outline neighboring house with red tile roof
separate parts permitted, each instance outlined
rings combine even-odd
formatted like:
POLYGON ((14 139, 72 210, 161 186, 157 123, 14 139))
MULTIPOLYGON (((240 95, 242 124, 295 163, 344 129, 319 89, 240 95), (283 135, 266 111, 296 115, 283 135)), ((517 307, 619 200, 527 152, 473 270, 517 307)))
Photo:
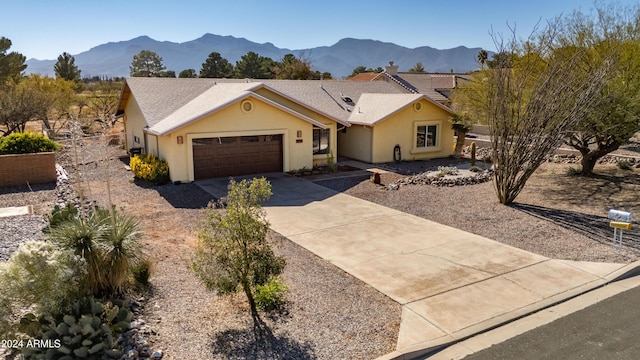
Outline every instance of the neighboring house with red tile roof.
POLYGON ((235 176, 259 173, 287 171, 324 165, 330 157, 345 156, 368 162, 393 161, 394 146, 400 146, 404 159, 425 159, 452 155, 453 135, 449 121, 452 112, 446 107, 425 95, 408 93, 396 86, 383 81, 354 82, 347 81, 200 79, 143 78, 127 78, 123 87, 117 114, 125 120, 126 148, 133 152, 152 153, 168 161, 172 181, 188 182, 204 178, 235 176))
POLYGON ((385 81, 394 85, 406 92, 424 94, 433 100, 450 107, 452 106, 451 99, 452 91, 470 79, 470 74, 452 73, 427 73, 405 72, 398 72, 398 67, 391 63, 386 66, 384 71, 379 73, 362 73, 350 78, 351 81, 385 81))
POLYGON ((353 81, 371 81, 375 79, 379 76, 380 73, 374 72, 364 72, 358 74, 354 76, 349 77, 348 80, 353 81))

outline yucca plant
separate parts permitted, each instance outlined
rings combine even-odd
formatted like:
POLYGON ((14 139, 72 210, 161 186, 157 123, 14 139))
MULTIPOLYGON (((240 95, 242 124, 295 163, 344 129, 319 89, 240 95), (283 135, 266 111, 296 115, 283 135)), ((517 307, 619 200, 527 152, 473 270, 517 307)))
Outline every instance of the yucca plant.
POLYGON ((95 296, 109 295, 118 295, 123 292, 132 276, 132 267, 145 259, 145 257, 140 240, 142 234, 139 223, 134 217, 111 210, 96 208, 89 213, 86 218, 80 216, 74 217, 51 228, 48 234, 48 239, 58 247, 70 250, 75 254, 84 258, 88 266, 87 285, 95 296))
POLYGON ((78 217, 74 217, 65 221, 50 229, 48 235, 48 239, 59 248, 69 250, 85 259, 88 271, 86 279, 87 286, 93 293, 97 293, 101 291, 104 282, 103 265, 103 257, 101 245, 99 241, 100 234, 105 231, 107 225, 104 218, 100 217, 95 212, 91 212, 87 218, 78 217))
POLYGON ((133 217, 126 214, 117 213, 114 209, 110 214, 109 224, 100 234, 100 243, 103 251, 102 258, 106 271, 104 275, 104 287, 107 292, 118 294, 122 293, 132 274, 132 268, 145 259, 140 239, 142 235, 140 223, 133 217))

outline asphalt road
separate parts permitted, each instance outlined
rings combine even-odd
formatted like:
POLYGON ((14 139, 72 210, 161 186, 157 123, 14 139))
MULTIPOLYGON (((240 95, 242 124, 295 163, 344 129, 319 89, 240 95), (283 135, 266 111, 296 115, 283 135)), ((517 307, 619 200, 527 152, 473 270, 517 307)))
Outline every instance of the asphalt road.
POLYGON ((494 360, 561 359, 565 360, 574 359, 604 359, 608 360, 629 359, 635 360, 640 359, 640 286, 627 291, 545 325, 464 358, 466 360, 494 360))

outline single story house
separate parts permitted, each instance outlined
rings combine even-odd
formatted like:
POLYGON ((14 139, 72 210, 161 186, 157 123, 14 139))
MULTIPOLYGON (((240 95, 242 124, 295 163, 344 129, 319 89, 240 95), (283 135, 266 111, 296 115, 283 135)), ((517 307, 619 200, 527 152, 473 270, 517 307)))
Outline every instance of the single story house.
POLYGON ((137 152, 152 153, 168 162, 171 181, 189 182, 200 179, 294 170, 322 165, 339 156, 345 156, 368 162, 393 161, 393 147, 400 145, 403 159, 424 159, 452 155, 453 132, 448 122, 451 112, 425 95, 409 94, 386 82, 267 80, 146 78, 127 78, 124 84, 116 114, 124 119, 126 148, 137 152))
POLYGON ((421 160, 446 157, 452 155, 455 142, 453 130, 449 121, 452 115, 452 110, 422 94, 372 94, 368 93, 361 96, 354 110, 348 120, 350 127, 338 137, 338 146, 340 155, 369 163, 379 163, 406 160, 421 160))

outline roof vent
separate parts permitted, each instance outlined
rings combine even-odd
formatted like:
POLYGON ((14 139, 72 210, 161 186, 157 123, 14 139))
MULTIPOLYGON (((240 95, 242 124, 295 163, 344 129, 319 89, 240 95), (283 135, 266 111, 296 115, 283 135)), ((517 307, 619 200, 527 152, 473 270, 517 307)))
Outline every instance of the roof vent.
POLYGON ((345 95, 341 93, 340 96, 342 100, 346 103, 352 104, 353 102, 353 101, 350 97, 345 95))

